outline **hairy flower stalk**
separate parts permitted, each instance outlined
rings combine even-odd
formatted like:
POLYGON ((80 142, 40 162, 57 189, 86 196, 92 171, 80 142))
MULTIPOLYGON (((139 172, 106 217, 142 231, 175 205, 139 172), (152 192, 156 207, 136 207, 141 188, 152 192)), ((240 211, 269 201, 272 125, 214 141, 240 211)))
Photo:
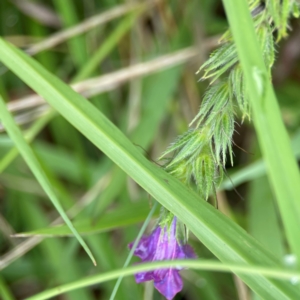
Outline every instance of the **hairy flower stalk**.
MULTIPOLYGON (((246 118, 250 119, 250 108, 247 95, 247 89, 235 46, 230 31, 227 31, 221 39, 222 45, 212 52, 209 59, 202 65, 198 72, 204 71, 202 80, 209 79, 210 83, 198 113, 190 124, 190 129, 175 140, 162 155, 160 159, 165 161, 164 168, 167 172, 192 188, 195 185, 202 199, 207 200, 211 194, 216 201, 216 189, 221 180, 228 156, 233 166, 232 138, 234 131, 235 115, 240 113, 242 120, 246 118)), ((275 44, 287 35, 288 25, 290 16, 299 17, 299 0, 248 0, 249 7, 252 13, 255 28, 265 63, 271 79, 271 68, 275 59, 275 44)), ((186 243, 186 239, 178 239, 178 220, 165 209, 160 218, 160 223, 149 236, 143 236, 133 254, 141 258, 143 262, 191 258, 196 258, 193 250, 186 243), (173 221, 169 222, 170 215, 173 221)), ((172 299, 182 288, 183 284, 179 274, 180 268, 170 268, 138 273, 135 277, 138 283, 153 279, 155 288, 168 299, 172 299)))
MULTIPOLYGON (((232 138, 234 131, 235 116, 239 113, 242 117, 242 121, 246 118, 250 119, 250 108, 247 95, 247 89, 235 46, 230 31, 227 31, 221 39, 221 46, 211 53, 210 57, 200 68, 198 72, 204 71, 201 80, 209 79, 210 83, 199 111, 190 124, 190 129, 180 137, 176 139, 162 155, 160 159, 165 158, 165 170, 179 179, 187 185, 195 185, 201 197, 206 200, 211 195, 215 196, 216 188, 222 180, 223 171, 228 157, 232 166, 233 164, 232 138), (165 157, 172 153, 170 158, 165 157)), ((275 41, 277 42, 287 35, 288 21, 291 16, 299 17, 299 2, 295 0, 248 0, 249 6, 252 14, 257 35, 266 66, 270 72, 271 80, 271 68, 275 59, 275 41)))
MULTIPOLYGON (((176 217, 174 217, 170 225, 166 223, 157 226, 149 236, 142 237, 134 251, 134 255, 138 256, 144 262, 145 262, 180 259, 195 258, 196 256, 192 248, 179 239, 177 234, 178 228, 178 222, 176 217)), ((173 299, 176 294, 182 290, 183 286, 183 282, 179 272, 183 268, 179 267, 167 268, 144 272, 136 273, 135 278, 137 283, 141 283, 146 281, 153 280, 154 282, 154 287, 169 300, 173 299)), ((133 244, 132 242, 129 246, 130 250, 133 244)))

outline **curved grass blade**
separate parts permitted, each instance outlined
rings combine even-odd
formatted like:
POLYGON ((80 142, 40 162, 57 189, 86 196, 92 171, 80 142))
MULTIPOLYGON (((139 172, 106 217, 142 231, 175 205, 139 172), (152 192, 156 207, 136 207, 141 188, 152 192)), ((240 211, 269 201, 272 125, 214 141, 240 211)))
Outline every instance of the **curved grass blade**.
POLYGON ((141 272, 148 271, 160 268, 173 267, 179 266, 199 270, 230 272, 232 271, 245 274, 262 274, 269 277, 280 279, 290 279, 294 278, 296 279, 300 277, 300 272, 294 271, 289 271, 282 269, 271 269, 258 266, 246 266, 230 264, 224 264, 215 261, 201 260, 176 260, 172 261, 166 261, 147 263, 140 264, 124 269, 116 270, 97 275, 64 285, 54 288, 45 291, 29 298, 26 300, 41 300, 56 296, 69 291, 93 285, 105 282, 122 276, 126 276, 141 272))

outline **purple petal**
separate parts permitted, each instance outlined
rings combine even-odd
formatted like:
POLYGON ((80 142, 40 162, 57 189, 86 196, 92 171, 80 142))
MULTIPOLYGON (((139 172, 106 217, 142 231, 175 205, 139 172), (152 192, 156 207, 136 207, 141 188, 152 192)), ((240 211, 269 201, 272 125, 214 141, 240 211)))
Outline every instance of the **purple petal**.
MULTIPOLYGON (((137 246, 134 252, 135 255, 141 258, 143 262, 152 261, 172 260, 176 259, 197 258, 192 248, 188 245, 182 244, 178 242, 176 236, 177 219, 175 216, 170 227, 166 226, 162 229, 159 225, 149 236, 142 237, 137 246)), ((146 272, 140 272, 135 275, 136 282, 140 283, 145 281, 154 280, 154 285, 157 290, 169 300, 173 299, 176 294, 182 290, 183 284, 182 278, 180 277, 179 272, 182 268, 180 267, 174 267, 172 268, 164 268, 146 272)), ((132 249, 133 243, 130 243, 128 248, 132 249)))
MULTIPOLYGON (((137 256, 143 260, 141 261, 151 261, 153 257, 156 245, 158 241, 160 236, 161 228, 157 227, 151 234, 150 236, 145 236, 141 238, 134 252, 134 255, 137 256)), ((129 249, 132 249, 133 243, 128 244, 129 249)))
POLYGON ((159 268, 161 269, 157 269, 152 271, 153 273, 153 278, 155 282, 161 281, 162 280, 168 276, 169 270, 172 268, 159 268))
POLYGON ((163 260, 168 260, 176 258, 177 254, 178 243, 176 239, 176 218, 174 218, 171 227, 168 231, 167 226, 162 229, 164 233, 160 235, 155 252, 153 259, 158 261, 163 260))
POLYGON ((192 247, 190 245, 186 244, 182 246, 182 249, 185 254, 185 258, 197 258, 197 256, 194 251, 192 247))
POLYGON ((140 272, 136 274, 135 275, 135 279, 137 283, 141 283, 146 281, 153 280, 153 272, 151 271, 147 271, 149 272, 140 272))
POLYGON ((183 286, 183 282, 181 277, 180 276, 178 271, 174 269, 168 269, 168 270, 164 277, 159 280, 154 279, 154 286, 161 294, 165 296, 167 300, 172 300, 176 294, 182 290, 183 286))
MULTIPOLYGON (((149 238, 147 237, 142 237, 139 242, 135 250, 134 251, 134 255, 140 257, 142 260, 146 258, 149 254, 149 247, 148 249, 149 242, 149 238)), ((132 249, 133 245, 133 243, 130 243, 128 246, 130 250, 132 249)))

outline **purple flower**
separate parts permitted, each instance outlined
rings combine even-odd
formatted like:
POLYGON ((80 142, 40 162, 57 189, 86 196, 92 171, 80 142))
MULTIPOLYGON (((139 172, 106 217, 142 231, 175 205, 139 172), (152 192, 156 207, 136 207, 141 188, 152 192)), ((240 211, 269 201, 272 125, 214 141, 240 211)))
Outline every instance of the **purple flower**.
MULTIPOLYGON (((175 216, 169 230, 167 225, 162 229, 159 225, 149 236, 142 237, 137 246, 134 252, 135 255, 142 259, 142 262, 169 260, 192 258, 197 258, 192 248, 188 245, 183 245, 178 242, 176 238, 176 230, 177 220, 175 216)), ((183 286, 183 282, 179 273, 180 267, 174 268, 168 268, 153 270, 155 271, 141 272, 134 275, 137 283, 144 282, 150 280, 154 280, 154 287, 169 300, 173 299, 176 294, 182 290, 183 286)), ((129 246, 130 250, 133 244, 132 242, 129 246)))

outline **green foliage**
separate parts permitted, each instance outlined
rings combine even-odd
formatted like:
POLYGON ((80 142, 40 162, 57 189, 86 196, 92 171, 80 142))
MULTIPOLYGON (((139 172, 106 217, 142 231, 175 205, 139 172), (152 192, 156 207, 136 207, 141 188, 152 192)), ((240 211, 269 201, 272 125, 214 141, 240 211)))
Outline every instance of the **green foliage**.
POLYGON ((211 54, 209 59, 201 66, 198 72, 204 70, 204 74, 202 78, 202 80, 210 78, 214 77, 213 78, 211 82, 212 83, 216 80, 223 74, 230 69, 233 65, 237 63, 238 59, 235 46, 234 43, 225 43, 225 44, 218 48, 211 54))
MULTIPOLYGON (((223 1, 232 5, 227 12, 232 27, 223 34, 226 24, 217 0, 193 0, 183 4, 179 1, 150 1, 140 4, 117 1, 14 1, 2 0, 0 4, 0 45, 0 90, 14 120, 10 119, 7 132, 0 133, 0 299, 41 299, 61 294, 68 300, 87 299, 109 299, 112 291, 116 299, 154 299, 159 298, 151 284, 144 288, 136 284, 132 276, 124 279, 117 290, 109 280, 119 278, 117 287, 123 275, 153 267, 140 265, 128 269, 120 269, 130 256, 127 245, 144 231, 149 220, 148 233, 157 222, 158 213, 153 206, 153 197, 164 207, 159 220, 170 224, 174 213, 181 221, 176 235, 184 241, 191 232, 189 241, 200 259, 192 262, 186 261, 182 265, 195 270, 185 270, 183 299, 242 299, 236 287, 232 272, 244 281, 239 283, 240 288, 245 283, 262 299, 299 299, 299 287, 290 283, 300 275, 281 265, 285 254, 298 253, 299 204, 299 187, 293 155, 299 160, 299 85, 296 80, 299 70, 297 64, 293 64, 292 77, 284 73, 279 92, 280 113, 270 93, 271 71, 279 47, 275 44, 290 32, 290 16, 299 17, 299 1, 248 0, 251 18, 244 1, 223 1), (48 200, 49 187, 72 224, 85 239, 96 259, 98 266, 94 267, 68 227, 48 200), (178 65, 196 57, 205 57, 207 52, 211 52, 210 58, 199 68, 200 83, 196 82, 194 64, 178 65), (288 151, 289 141, 281 125, 281 114, 293 139, 293 153, 288 151), (259 157, 258 145, 248 120, 253 120, 258 135, 263 157, 259 157), (182 133, 163 153, 158 164, 153 160, 178 133, 182 133), (4 40, 36 56, 31 60, 4 40), (75 88, 87 98, 81 97, 66 85, 80 80, 75 88), (33 94, 34 89, 54 108, 45 105, 33 94), (32 167, 33 160, 42 171, 32 173, 26 162, 32 167), (241 116, 243 124, 234 137, 235 125, 241 116), (233 192, 228 193, 222 190, 236 190, 248 201, 243 201, 233 192), (31 148, 31 157, 23 156, 26 145, 31 148), (245 41, 236 42, 237 29, 245 41), (210 203, 219 204, 220 211, 204 201, 209 199, 210 203), (139 232, 140 224, 148 214, 147 221, 139 232), (229 271, 213 273, 206 270, 229 271), (203 100, 198 114, 199 99, 203 100), (187 123, 194 118, 188 131, 187 123), (263 175, 268 175, 269 186, 263 175), (259 43, 252 42, 255 35, 259 43), (223 181, 224 174, 231 176, 223 181), (219 33, 223 36, 217 44, 219 33)), ((7 111, 1 109, 0 114, 7 119, 7 111)), ((282 60, 273 72, 278 75, 282 60)), ((282 52, 284 61, 288 52, 288 47, 282 52)), ((154 266, 165 266, 163 261, 154 266)))
POLYGON ((219 169, 217 168, 211 152, 211 148, 208 146, 206 146, 192 163, 193 173, 197 187, 198 191, 203 198, 207 199, 211 193, 215 190, 217 183, 219 175, 219 169))
MULTIPOLYGON (((204 134, 203 131, 193 130, 193 135, 189 137, 189 138, 184 145, 180 147, 180 149, 168 164, 170 168, 174 165, 179 163, 185 160, 187 164, 192 162, 198 155, 201 151, 203 147, 206 140, 205 132, 204 134)), ((185 136, 183 136, 182 139, 185 139, 185 136)), ((181 138, 179 141, 181 142, 181 138)))
POLYGON ((175 142, 171 143, 169 146, 163 153, 159 159, 162 159, 166 155, 174 151, 177 151, 186 145, 186 143, 190 141, 190 140, 194 140, 197 139, 198 135, 196 130, 190 129, 190 130, 186 132, 182 135, 176 138, 175 142))
MULTIPOLYGON (((148 161, 118 128, 114 125, 99 111, 90 103, 53 75, 48 72, 36 62, 14 47, 0 39, 1 49, 1 60, 37 91, 66 118, 69 122, 75 126, 91 141, 117 164, 122 168, 139 184, 188 227, 214 255, 224 262, 238 262, 242 264, 263 264, 271 266, 277 266, 278 262, 241 228, 210 205, 204 201, 199 201, 199 197, 176 179, 148 161)), ((288 284, 269 279, 262 275, 248 275, 238 274, 254 291, 263 297, 271 297, 278 299, 285 297, 294 297, 299 293, 297 289, 288 284)))
POLYGON ((237 64, 232 70, 230 73, 229 78, 229 82, 228 84, 232 91, 232 93, 235 98, 239 108, 242 113, 242 119, 244 120, 245 117, 248 117, 250 120, 250 110, 248 98, 246 91, 245 81, 243 77, 243 73, 240 64, 237 64))
POLYGON ((196 183, 197 189, 202 198, 207 199, 210 194, 214 189, 218 176, 218 169, 216 166, 214 156, 212 153, 212 145, 207 143, 207 130, 203 129, 192 129, 178 138, 166 151, 163 156, 174 150, 174 156, 167 161, 165 168, 167 172, 177 178, 185 184, 190 185, 192 179, 196 183))
POLYGON ((281 0, 283 1, 275 0, 268 0, 266 4, 267 9, 267 13, 271 18, 274 23, 274 26, 278 32, 277 35, 277 41, 278 41, 287 36, 287 30, 289 26, 289 19, 291 14, 293 14, 293 16, 297 17, 299 10, 299 2, 298 4, 296 0, 281 0))
MULTIPOLYGON (((203 190, 203 195, 207 199, 210 193, 213 193, 215 184, 214 177, 215 170, 220 169, 226 165, 226 158, 229 154, 231 165, 233 165, 232 136, 234 132, 234 125, 235 107, 237 106, 242 114, 242 121, 246 118, 251 118, 250 106, 248 99, 248 93, 249 93, 239 60, 236 47, 230 31, 226 31, 221 40, 224 43, 218 48, 212 52, 209 58, 200 68, 198 72, 205 71, 201 80, 210 79, 211 81, 203 99, 199 112, 192 121, 189 126, 196 124, 195 128, 200 130, 201 138, 197 138, 191 131, 184 134, 173 144, 168 149, 164 155, 176 150, 174 156, 169 164, 172 168, 171 173, 186 181, 196 178, 196 184, 199 190, 203 190), (206 145, 210 145, 210 150, 208 155, 212 156, 209 162, 204 163, 207 159, 199 158, 202 148, 206 145), (176 171, 174 165, 189 157, 185 163, 178 166, 180 170, 176 171), (191 169, 189 164, 193 164, 193 161, 197 161, 197 164, 191 169), (203 176, 203 172, 208 174, 208 176, 203 176), (219 78, 226 76, 226 80, 219 78), (215 166, 211 167, 213 161, 215 166), (204 166, 205 172, 201 166, 204 166), (210 184, 207 183, 211 180, 210 184)), ((252 14, 256 33, 264 61, 270 77, 275 58, 275 46, 272 32, 277 31, 277 42, 286 35, 286 31, 288 26, 288 20, 294 9, 294 1, 286 1, 272 0, 268 1, 264 4, 260 1, 252 0, 248 3, 252 14)))

